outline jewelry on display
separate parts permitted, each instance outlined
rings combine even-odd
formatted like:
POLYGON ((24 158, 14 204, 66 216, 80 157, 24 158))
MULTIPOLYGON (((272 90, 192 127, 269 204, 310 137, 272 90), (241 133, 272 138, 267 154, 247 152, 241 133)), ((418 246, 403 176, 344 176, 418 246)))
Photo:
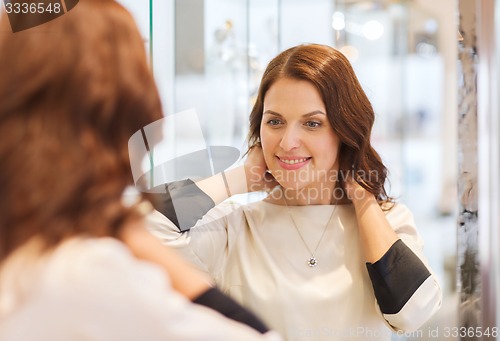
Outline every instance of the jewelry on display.
POLYGON ((332 212, 324 228, 320 238, 316 246, 312 252, 311 251, 305 240, 300 232, 300 231, 294 219, 289 207, 286 199, 285 196, 283 196, 287 210, 294 226, 303 243, 309 252, 310 256, 310 257, 307 261, 307 265, 310 267, 314 267, 318 264, 318 260, 316 259, 315 254, 324 237, 325 233, 337 207, 337 205, 333 208, 332 212))

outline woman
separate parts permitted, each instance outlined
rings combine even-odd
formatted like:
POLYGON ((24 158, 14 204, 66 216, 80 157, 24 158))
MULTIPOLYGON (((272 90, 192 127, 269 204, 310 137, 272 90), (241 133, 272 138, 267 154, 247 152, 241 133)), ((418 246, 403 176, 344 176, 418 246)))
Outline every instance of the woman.
POLYGON ((129 13, 112 0, 81 0, 72 11, 46 24, 17 33, 8 32, 6 17, 0 21, 4 25, 0 39, 0 134, 3 138, 0 147, 0 340, 280 340, 252 314, 213 288, 207 277, 191 267, 175 253, 161 245, 144 227, 144 215, 149 212, 146 202, 138 196, 124 197, 124 190, 132 184, 127 141, 140 128, 162 117, 161 106, 153 78, 148 68, 143 42, 129 13))
POLYGON ((318 45, 301 45, 284 51, 271 61, 264 73, 256 101, 250 116, 249 155, 244 165, 193 184, 190 180, 167 185, 166 194, 158 195, 155 213, 150 216, 150 229, 168 244, 174 245, 212 276, 219 286, 243 304, 258 312, 270 326, 284 335, 287 340, 391 340, 391 331, 406 331, 418 329, 441 305, 441 289, 428 267, 411 213, 405 206, 393 202, 384 189, 387 170, 369 142, 374 118, 374 112, 347 59, 334 48, 318 45), (231 203, 218 204, 231 195, 268 189, 269 194, 264 200, 241 206, 231 203))

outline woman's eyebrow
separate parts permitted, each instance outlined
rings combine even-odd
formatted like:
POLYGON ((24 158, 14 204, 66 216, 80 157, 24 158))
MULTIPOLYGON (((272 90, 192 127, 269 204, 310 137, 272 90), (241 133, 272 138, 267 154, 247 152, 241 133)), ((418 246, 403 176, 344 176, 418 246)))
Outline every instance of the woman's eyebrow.
POLYGON ((316 111, 313 111, 309 113, 303 115, 303 117, 308 117, 316 115, 323 115, 327 116, 325 115, 327 114, 319 110, 314 110, 316 111))
MULTIPOLYGON (((317 110, 301 115, 304 117, 308 117, 316 115, 326 115, 327 114, 319 110, 317 110)), ((265 110, 267 111, 264 111, 263 115, 272 115, 280 117, 284 117, 282 115, 274 111, 270 110, 265 110)))
POLYGON ((271 110, 268 110, 264 111, 263 115, 272 115, 282 117, 282 115, 278 113, 271 110))

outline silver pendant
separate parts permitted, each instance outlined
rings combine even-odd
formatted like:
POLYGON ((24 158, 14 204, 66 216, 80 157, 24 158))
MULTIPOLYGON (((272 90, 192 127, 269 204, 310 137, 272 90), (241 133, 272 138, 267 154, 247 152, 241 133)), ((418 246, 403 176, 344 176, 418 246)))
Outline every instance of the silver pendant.
POLYGON ((308 266, 311 267, 315 267, 317 265, 317 261, 315 257, 313 255, 307 262, 308 266))

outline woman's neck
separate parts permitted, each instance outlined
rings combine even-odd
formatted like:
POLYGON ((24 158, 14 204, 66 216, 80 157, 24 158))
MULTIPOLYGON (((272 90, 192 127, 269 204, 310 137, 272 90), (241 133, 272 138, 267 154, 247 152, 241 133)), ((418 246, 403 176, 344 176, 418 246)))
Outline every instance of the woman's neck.
POLYGON ((295 206, 316 205, 345 204, 350 202, 346 197, 343 190, 338 183, 330 188, 325 187, 320 190, 316 188, 311 188, 307 187, 300 189, 286 189, 279 186, 274 189, 264 201, 274 204, 281 205, 295 206))

